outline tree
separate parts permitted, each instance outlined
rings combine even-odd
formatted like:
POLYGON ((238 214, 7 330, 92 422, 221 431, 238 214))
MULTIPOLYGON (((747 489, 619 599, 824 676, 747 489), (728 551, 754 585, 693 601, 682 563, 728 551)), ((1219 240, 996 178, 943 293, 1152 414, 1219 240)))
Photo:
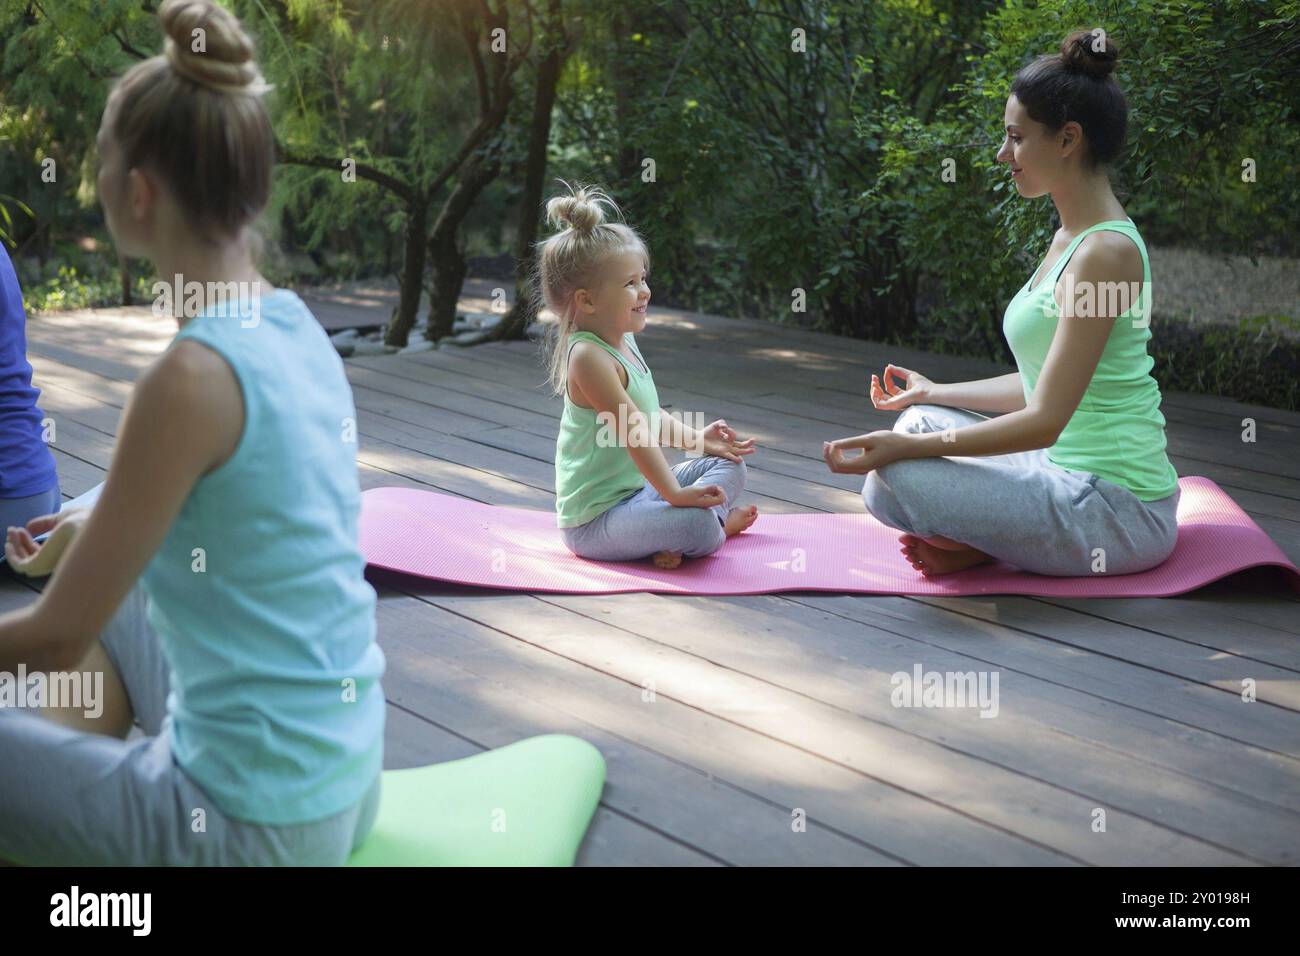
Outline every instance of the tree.
POLYGON ((275 20, 261 20, 278 39, 267 62, 292 92, 280 117, 282 163, 334 173, 327 181, 318 175, 288 182, 314 229, 311 240, 319 241, 337 207, 319 203, 312 194, 319 186, 357 203, 356 191, 343 188, 357 182, 373 184, 398 202, 403 243, 398 302, 384 335, 388 345, 405 346, 419 309, 427 260, 434 259, 429 334, 437 338, 449 333, 464 272, 455 241, 459 224, 473 201, 492 178, 491 144, 508 113, 512 76, 527 52, 527 40, 502 56, 491 51, 495 30, 508 31, 509 11, 506 0, 494 7, 488 0, 474 4, 406 1, 374 6, 365 14, 290 5, 275 20), (468 81, 476 95, 476 111, 463 108, 468 81))
POLYGON ((542 26, 542 54, 536 72, 533 103, 528 129, 528 146, 524 169, 524 186, 520 204, 519 224, 514 249, 516 262, 515 281, 515 300, 511 309, 494 330, 493 339, 522 338, 536 316, 536 299, 532 285, 535 260, 534 246, 536 242, 547 166, 547 156, 557 89, 565 61, 571 51, 571 38, 565 28, 561 0, 549 0, 542 26))
POLYGON ((472 156, 467 148, 465 169, 439 211, 429 241, 432 272, 430 312, 427 337, 438 340, 451 332, 466 271, 465 258, 459 241, 461 224, 484 189, 495 179, 500 169, 502 143, 493 141, 505 123, 514 91, 515 74, 526 58, 533 41, 532 7, 525 3, 520 9, 526 37, 521 42, 511 37, 510 4, 503 0, 494 8, 485 0, 477 8, 461 7, 459 25, 472 64, 478 98, 479 120, 466 145, 473 143, 472 156))

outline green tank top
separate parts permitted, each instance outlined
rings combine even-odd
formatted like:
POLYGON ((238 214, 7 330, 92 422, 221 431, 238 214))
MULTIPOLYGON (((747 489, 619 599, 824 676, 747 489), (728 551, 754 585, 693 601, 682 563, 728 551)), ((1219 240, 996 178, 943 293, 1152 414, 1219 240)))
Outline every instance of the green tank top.
MULTIPOLYGON (((1143 260, 1143 286, 1129 311, 1116 319, 1097 367, 1077 409, 1048 453, 1049 460, 1061 467, 1089 472, 1131 491, 1142 501, 1153 501, 1172 495, 1177 487, 1177 474, 1166 454, 1165 420, 1160 410, 1161 394, 1150 372, 1155 362, 1148 353, 1151 275, 1147 249, 1131 219, 1104 221, 1081 232, 1031 291, 1032 276, 1010 302, 1004 315, 1003 329, 1021 375, 1026 401, 1031 397, 1058 325, 1059 312, 1052 293, 1077 246, 1087 235, 1102 230, 1119 232, 1133 239, 1143 260)), ((1086 302, 1082 289, 1072 296, 1081 308, 1086 302)))
MULTIPOLYGON (((595 410, 577 405, 570 399, 566 382, 562 417, 557 442, 555 460, 557 527, 564 528, 585 524, 644 486, 646 481, 626 448, 617 443, 617 422, 601 419, 595 410)), ((579 331, 570 334, 567 345, 569 353, 578 340, 593 342, 614 355, 626 368, 628 377, 627 393, 638 408, 649 417, 653 437, 658 437, 660 418, 659 400, 654 380, 631 334, 625 337, 642 368, 638 367, 619 351, 591 332, 579 331)))

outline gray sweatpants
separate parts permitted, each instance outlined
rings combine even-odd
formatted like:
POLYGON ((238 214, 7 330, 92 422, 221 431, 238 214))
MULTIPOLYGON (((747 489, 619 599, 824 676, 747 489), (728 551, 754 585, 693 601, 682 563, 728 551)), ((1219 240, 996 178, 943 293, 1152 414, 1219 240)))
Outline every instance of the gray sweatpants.
POLYGON ((205 865, 341 865, 369 832, 378 810, 381 783, 377 778, 364 799, 343 812, 320 821, 284 827, 249 823, 226 817, 173 760, 167 704, 169 669, 156 634, 145 618, 145 594, 137 584, 99 639, 122 677, 137 722, 147 736, 127 740, 69 729, 30 712, 0 707, 0 860, 29 865, 205 865))
POLYGON ((60 489, 57 483, 54 487, 36 495, 20 498, 0 498, 0 531, 5 531, 10 527, 25 527, 28 521, 39 516, 56 513, 60 510, 62 499, 60 489))
MULTIPOLYGON (((1060 577, 1134 573, 1152 568, 1168 558, 1176 544, 1178 491, 1163 499, 1146 503, 1124 488, 1088 472, 1062 468, 1049 461, 1046 449, 995 456, 910 459, 892 463, 869 474, 862 490, 867 511, 887 526, 922 537, 944 536, 971 546, 1023 570, 1060 577)), ((893 431, 916 433, 963 427, 989 418, 968 410, 932 405, 913 405, 901 412, 893 431)))
POLYGON ((723 504, 712 508, 676 507, 670 504, 649 484, 583 525, 561 529, 562 538, 569 550, 581 557, 594 560, 625 561, 642 559, 662 551, 677 552, 692 558, 712 554, 726 538, 723 526, 727 513, 735 504, 745 485, 746 465, 712 455, 682 461, 672 468, 680 485, 718 485, 726 498, 723 504))

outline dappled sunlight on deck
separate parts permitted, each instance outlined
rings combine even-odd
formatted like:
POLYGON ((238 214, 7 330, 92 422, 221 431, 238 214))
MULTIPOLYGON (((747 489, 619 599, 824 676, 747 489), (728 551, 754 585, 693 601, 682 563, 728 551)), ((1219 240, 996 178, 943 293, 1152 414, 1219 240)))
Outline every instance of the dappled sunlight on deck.
MULTIPOLYGON (((952 596, 940 586, 911 596, 850 594, 806 588, 768 595, 582 594, 588 570, 564 550, 553 525, 553 458, 558 404, 546 394, 535 343, 506 343, 346 361, 357 410, 359 475, 363 489, 399 487, 456 496, 452 516, 470 523, 479 504, 528 509, 526 522, 491 511, 459 539, 438 528, 422 530, 412 545, 434 562, 455 555, 501 586, 477 589, 370 569, 378 601, 378 638, 387 660, 389 767, 453 759, 540 733, 568 732, 593 742, 607 759, 609 780, 581 862, 974 864, 1231 865, 1300 863, 1300 677, 1296 597, 1265 573, 1242 574, 1176 599, 952 596), (943 692, 984 685, 988 698, 925 698, 927 675, 943 692), (513 591, 514 576, 547 579, 555 593, 513 591), (1107 809, 1109 837, 1089 826, 1098 806, 1107 809)), ((640 343, 657 376, 664 404, 725 419, 759 438, 744 502, 760 506, 759 524, 706 562, 805 584, 833 568, 852 581, 916 582, 892 531, 865 535, 859 478, 830 475, 819 458, 821 440, 890 424, 856 385, 891 360, 956 380, 998 373, 989 363, 888 349, 787 327, 655 308, 640 343), (833 547, 789 538, 779 520, 813 512, 850 537, 833 547)), ((32 317, 28 343, 43 410, 58 426, 54 452, 66 496, 102 481, 134 377, 168 344, 175 327, 139 308, 32 317)), ((1165 405, 1177 468, 1216 480, 1292 559, 1300 555, 1300 466, 1268 451, 1300 441, 1300 416, 1173 394, 1165 405), (1242 447, 1239 421, 1249 412, 1260 419, 1267 448, 1242 447)), ((333 320, 382 325, 392 307, 386 293, 339 289, 333 320)), ((633 588, 687 580, 641 561, 612 569, 633 588)), ((8 577, 0 585, 0 612, 29 603, 35 591, 8 577)), ((497 282, 469 287, 464 307, 484 312, 497 282)), ((1193 495, 1185 518, 1218 521, 1193 495)))

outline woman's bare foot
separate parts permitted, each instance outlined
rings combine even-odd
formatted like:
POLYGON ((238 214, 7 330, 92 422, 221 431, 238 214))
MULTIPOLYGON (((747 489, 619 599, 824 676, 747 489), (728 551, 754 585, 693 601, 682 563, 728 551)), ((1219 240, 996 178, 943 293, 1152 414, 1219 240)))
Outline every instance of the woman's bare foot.
POLYGON ((653 555, 654 564, 660 569, 669 570, 675 569, 681 564, 683 557, 681 552, 662 551, 653 555))
POLYGON ((728 538, 744 531, 754 524, 758 515, 758 506, 752 506, 732 508, 728 513, 723 527, 728 538))
POLYGON ((952 573, 994 560, 991 556, 977 549, 941 536, 925 539, 909 534, 904 534, 899 539, 903 546, 900 550, 913 567, 927 577, 952 573))

